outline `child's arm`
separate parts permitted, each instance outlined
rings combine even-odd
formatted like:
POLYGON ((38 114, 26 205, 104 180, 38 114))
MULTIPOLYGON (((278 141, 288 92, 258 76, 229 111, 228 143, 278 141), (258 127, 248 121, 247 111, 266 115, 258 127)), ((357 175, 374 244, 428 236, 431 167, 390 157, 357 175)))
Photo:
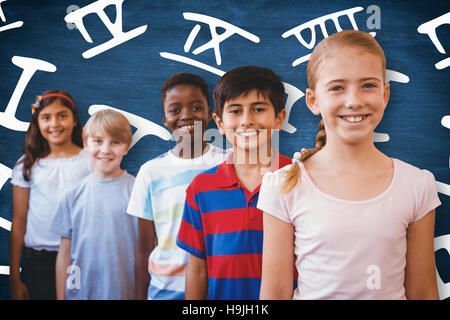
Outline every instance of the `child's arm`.
POLYGON ((263 243, 262 272, 260 299, 275 299, 279 300, 284 299, 292 299, 293 293, 294 243, 294 232, 293 225, 285 222, 271 215, 264 212, 263 219, 263 228, 264 232, 263 243))
POLYGON ((407 234, 407 250, 406 261, 405 280, 404 284, 406 292, 407 299, 439 299, 437 287, 434 247, 434 237, 435 209, 418 221, 414 222, 408 227, 407 234))
POLYGON ((146 219, 139 218, 139 234, 138 247, 136 259, 135 272, 135 276, 136 298, 139 300, 147 300, 147 292, 150 280, 150 276, 148 271, 149 261, 149 255, 153 250, 155 246, 155 241, 156 239, 154 222, 146 219))
POLYGON ((65 300, 66 298, 65 294, 67 274, 67 268, 72 264, 70 253, 71 243, 71 239, 66 238, 62 237, 59 250, 57 255, 56 262, 56 295, 58 300, 65 300))
POLYGON ((197 257, 191 254, 190 257, 186 272, 186 277, 185 300, 206 300, 208 291, 208 280, 207 267, 206 260, 197 257))
POLYGON ((24 240, 26 229, 28 206, 30 189, 16 186, 12 186, 13 196, 13 213, 10 240, 10 291, 11 299, 28 299, 29 297, 27 288, 20 278, 20 263, 22 252, 24 245, 24 240))

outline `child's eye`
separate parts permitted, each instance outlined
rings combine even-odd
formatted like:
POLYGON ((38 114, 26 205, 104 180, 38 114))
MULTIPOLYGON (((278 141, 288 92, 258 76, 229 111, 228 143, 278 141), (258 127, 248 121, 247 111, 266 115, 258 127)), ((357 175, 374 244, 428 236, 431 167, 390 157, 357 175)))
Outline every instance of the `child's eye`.
POLYGON ((173 114, 177 114, 181 111, 178 109, 173 109, 168 111, 173 114))
POLYGON ((201 106, 194 106, 191 108, 195 111, 202 111, 203 109, 203 107, 201 106))
POLYGON ((375 88, 376 86, 376 84, 374 83, 366 83, 362 86, 365 88, 375 88))
POLYGON ((329 91, 339 91, 344 89, 343 86, 337 85, 339 86, 334 86, 329 89, 329 91))
POLYGON ((120 145, 121 143, 121 142, 117 140, 112 142, 114 145, 120 145))
POLYGON ((233 114, 238 114, 242 111, 239 109, 231 109, 229 112, 233 114))
POLYGON ((256 107, 255 109, 254 107, 254 112, 258 112, 257 113, 265 111, 265 108, 261 107, 256 107))

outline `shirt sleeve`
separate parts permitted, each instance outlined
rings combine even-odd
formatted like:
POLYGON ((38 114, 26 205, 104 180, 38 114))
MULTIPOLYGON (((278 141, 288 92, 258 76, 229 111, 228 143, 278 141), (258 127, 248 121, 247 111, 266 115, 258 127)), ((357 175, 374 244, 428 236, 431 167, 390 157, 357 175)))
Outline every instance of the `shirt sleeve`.
POLYGON ((193 189, 192 182, 186 190, 186 198, 183 215, 176 243, 180 248, 197 257, 202 259, 206 259, 206 254, 204 232, 200 209, 197 199, 197 196, 193 189))
MULTIPOLYGON (((31 182, 30 181, 26 181, 23 175, 23 163, 21 163, 15 165, 12 171, 11 184, 24 188, 30 188, 31 184, 31 182)), ((22 158, 18 160, 20 161, 22 158)))
POLYGON ((423 180, 421 187, 421 191, 416 199, 416 209, 413 217, 412 222, 415 222, 421 219, 428 213, 440 205, 442 205, 437 193, 437 189, 436 182, 434 176, 430 171, 426 170, 422 170, 423 180))
POLYGON ((292 223, 290 218, 287 198, 287 194, 280 193, 280 189, 284 180, 279 172, 284 172, 284 168, 273 173, 269 172, 264 175, 260 189, 258 201, 257 208, 287 223, 292 223))
POLYGON ((72 238, 72 232, 73 228, 72 224, 71 209, 73 205, 70 194, 71 193, 65 192, 61 197, 56 208, 51 226, 50 227, 50 231, 62 237, 70 239, 72 238))
POLYGON ((146 175, 147 171, 146 167, 141 167, 138 173, 133 187, 128 205, 127 212, 129 214, 141 218, 153 221, 154 220, 152 203, 151 201, 150 182, 146 175))

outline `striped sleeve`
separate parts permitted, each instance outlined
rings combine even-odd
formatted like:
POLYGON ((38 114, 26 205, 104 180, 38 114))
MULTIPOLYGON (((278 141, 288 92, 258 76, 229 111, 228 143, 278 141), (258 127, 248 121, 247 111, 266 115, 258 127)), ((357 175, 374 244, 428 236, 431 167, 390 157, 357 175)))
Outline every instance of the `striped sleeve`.
POLYGON ((205 241, 202 221, 201 216, 200 208, 196 199, 197 196, 193 189, 193 184, 192 182, 186 191, 186 198, 183 215, 176 243, 180 248, 197 257, 202 259, 206 259, 205 241))

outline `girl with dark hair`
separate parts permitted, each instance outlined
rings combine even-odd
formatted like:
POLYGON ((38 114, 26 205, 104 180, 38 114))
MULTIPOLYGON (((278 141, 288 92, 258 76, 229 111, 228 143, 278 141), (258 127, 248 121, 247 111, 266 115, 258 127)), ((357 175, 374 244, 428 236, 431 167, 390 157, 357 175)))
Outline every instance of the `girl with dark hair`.
POLYGON ((49 231, 50 224, 52 220, 54 208, 64 188, 90 173, 92 170, 87 153, 83 151, 82 128, 73 99, 65 90, 51 90, 38 97, 32 108, 32 114, 23 149, 23 155, 18 161, 13 169, 12 177, 13 191, 13 214, 10 243, 10 294, 12 299, 56 299, 55 278, 55 261, 60 239, 49 231), (24 284, 21 280, 20 273, 20 261, 23 250, 24 256, 24 284))

